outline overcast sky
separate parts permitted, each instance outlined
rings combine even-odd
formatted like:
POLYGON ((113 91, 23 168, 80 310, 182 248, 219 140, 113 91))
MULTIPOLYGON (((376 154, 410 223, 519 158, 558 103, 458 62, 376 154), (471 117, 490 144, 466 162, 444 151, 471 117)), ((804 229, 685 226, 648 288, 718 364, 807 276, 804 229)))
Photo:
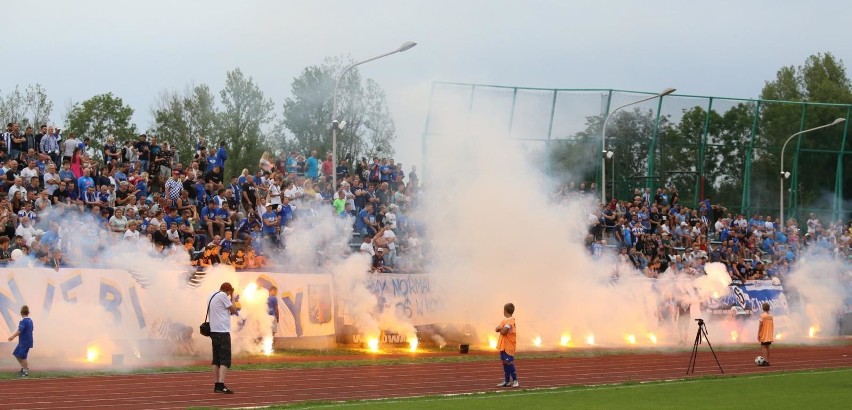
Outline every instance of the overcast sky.
POLYGON ((5 60, 0 67, 0 92, 5 93, 16 85, 42 83, 55 105, 53 120, 60 124, 70 101, 78 102, 104 92, 113 92, 136 110, 134 118, 141 130, 151 125, 150 106, 163 89, 183 89, 187 83, 207 83, 217 92, 223 85, 226 71, 238 67, 251 76, 274 101, 279 115, 293 79, 304 67, 320 63, 327 56, 349 55, 357 60, 386 52, 409 40, 420 43, 413 50, 362 66, 362 74, 378 81, 387 92, 399 133, 398 156, 408 164, 419 162, 419 140, 424 128, 430 86, 433 80, 561 88, 615 88, 654 92, 672 85, 680 93, 750 98, 758 95, 765 81, 773 78, 779 66, 800 64, 811 54, 829 50, 848 64, 852 59, 849 23, 852 1, 602 1, 441 1, 221 1, 217 0, 125 1, 71 1, 5 0, 0 6, 4 23, 0 43, 5 60))

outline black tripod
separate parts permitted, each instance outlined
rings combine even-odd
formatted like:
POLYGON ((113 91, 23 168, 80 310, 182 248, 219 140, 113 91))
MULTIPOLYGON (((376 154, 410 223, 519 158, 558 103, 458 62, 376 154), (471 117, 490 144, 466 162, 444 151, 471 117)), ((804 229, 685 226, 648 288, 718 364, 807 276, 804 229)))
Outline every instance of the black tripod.
POLYGON ((687 369, 687 374, 694 373, 698 350, 698 347, 702 340, 702 338, 707 341, 708 345, 722 374, 724 372, 713 348, 708 338, 705 323, 702 319, 695 319, 698 323, 698 329, 695 340, 688 368, 687 369))

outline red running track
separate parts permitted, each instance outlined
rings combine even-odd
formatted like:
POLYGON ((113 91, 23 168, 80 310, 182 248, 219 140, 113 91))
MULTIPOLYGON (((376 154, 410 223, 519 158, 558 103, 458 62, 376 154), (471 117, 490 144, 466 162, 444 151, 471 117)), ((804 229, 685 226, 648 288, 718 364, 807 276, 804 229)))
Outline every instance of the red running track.
MULTIPOLYGON (((239 364, 229 373, 227 385, 237 392, 233 395, 213 394, 212 373, 172 373, 152 375, 126 375, 41 379, 8 380, 0 383, 0 408, 53 409, 174 409, 195 406, 226 407, 258 406, 297 401, 370 399, 456 393, 468 393, 497 390, 494 386, 502 379, 502 369, 495 358, 494 362, 441 363, 305 369, 288 369, 239 371, 239 364)), ((592 385, 633 381, 684 379, 690 352, 673 353, 604 355, 576 358, 524 359, 520 356, 517 363, 521 388, 540 388, 579 385, 592 385)), ((746 351, 717 352, 726 374, 745 374, 792 370, 852 367, 852 345, 814 347, 772 348, 772 367, 756 367, 753 362, 756 352, 746 351)), ((695 376, 720 374, 710 351, 701 346, 695 376)))

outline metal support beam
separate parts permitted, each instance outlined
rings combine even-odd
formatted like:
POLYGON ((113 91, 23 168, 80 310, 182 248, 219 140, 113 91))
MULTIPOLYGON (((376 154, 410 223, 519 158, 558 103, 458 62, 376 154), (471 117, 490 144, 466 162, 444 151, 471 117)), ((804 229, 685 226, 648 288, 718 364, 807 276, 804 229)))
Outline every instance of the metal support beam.
POLYGON ((702 199, 706 197, 704 192, 705 176, 705 165, 706 145, 708 137, 712 110, 714 98, 710 96, 708 104, 703 132, 700 142, 698 163, 698 176, 696 180, 696 186, 694 194, 694 199, 693 203, 696 204, 702 199))
POLYGON ((759 123, 761 105, 761 101, 757 101, 755 107, 754 118, 748 147, 746 152, 745 167, 743 179, 743 187, 741 207, 741 212, 745 215, 750 214, 751 208, 751 191, 750 187, 751 177, 751 172, 755 140, 759 123))

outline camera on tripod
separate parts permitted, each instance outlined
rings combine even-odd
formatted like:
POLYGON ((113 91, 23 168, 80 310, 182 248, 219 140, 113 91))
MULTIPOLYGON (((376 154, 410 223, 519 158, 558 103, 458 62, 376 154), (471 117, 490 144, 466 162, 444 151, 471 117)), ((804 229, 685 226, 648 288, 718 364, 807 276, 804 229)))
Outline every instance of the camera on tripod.
POLYGON ((724 374, 722 367, 709 339, 705 323, 702 318, 693 319, 697 322, 698 328, 690 359, 690 362, 687 369, 687 374, 694 373, 698 350, 698 346, 702 343, 702 340, 706 341, 711 351, 719 369, 724 374))

